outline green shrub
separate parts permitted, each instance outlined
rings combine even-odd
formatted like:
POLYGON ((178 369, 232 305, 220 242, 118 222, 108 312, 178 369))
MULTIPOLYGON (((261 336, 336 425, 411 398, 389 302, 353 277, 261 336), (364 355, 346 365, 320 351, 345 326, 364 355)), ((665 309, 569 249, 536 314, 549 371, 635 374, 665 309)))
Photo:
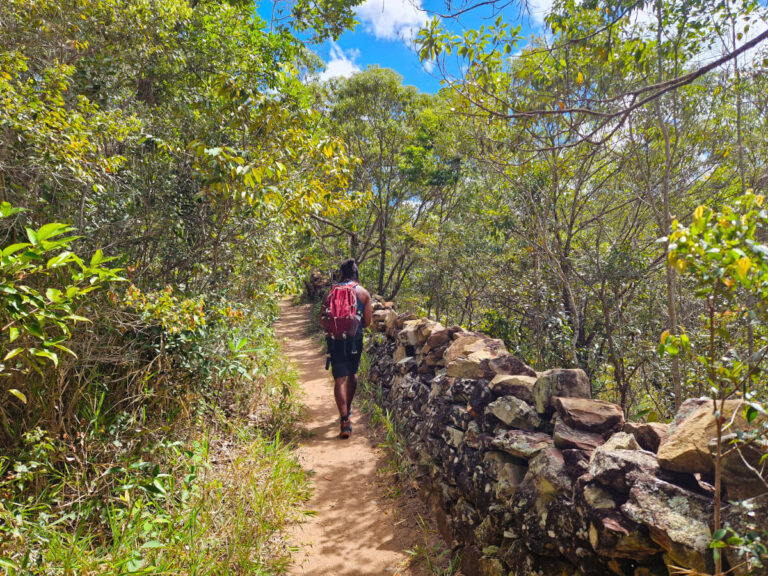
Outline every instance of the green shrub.
MULTIPOLYGON (((18 232, 12 224, 7 232, 12 241, 4 246, 0 255, 0 350, 1 357, 0 374, 3 378, 3 392, 0 396, 0 423, 7 441, 18 441, 25 431, 24 423, 29 413, 53 409, 51 391, 46 385, 46 368, 59 366, 61 353, 76 357, 75 352, 64 344, 72 337, 72 327, 77 322, 89 322, 80 312, 83 305, 97 291, 120 279, 118 269, 104 266, 111 260, 98 251, 86 262, 72 251, 73 236, 66 236, 74 229, 63 223, 48 223, 36 229, 24 228, 25 241, 14 241, 18 232)), ((0 219, 7 220, 24 211, 5 202, 0 205, 0 219)))

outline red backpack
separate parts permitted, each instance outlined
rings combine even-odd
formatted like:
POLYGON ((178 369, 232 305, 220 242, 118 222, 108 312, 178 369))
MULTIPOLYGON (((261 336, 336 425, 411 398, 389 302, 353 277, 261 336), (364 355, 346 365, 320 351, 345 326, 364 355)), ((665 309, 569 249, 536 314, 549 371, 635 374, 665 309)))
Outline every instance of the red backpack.
POLYGON ((358 284, 354 282, 346 284, 335 284, 325 300, 321 316, 321 325, 327 337, 334 339, 341 339, 349 337, 354 337, 357 333, 360 322, 357 312, 357 297, 355 288, 358 284))

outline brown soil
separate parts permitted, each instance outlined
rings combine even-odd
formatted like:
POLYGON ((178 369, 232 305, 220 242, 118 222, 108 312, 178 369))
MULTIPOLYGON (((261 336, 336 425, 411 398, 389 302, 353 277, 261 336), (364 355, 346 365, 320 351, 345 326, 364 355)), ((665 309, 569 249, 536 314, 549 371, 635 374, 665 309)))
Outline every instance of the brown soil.
POLYGON ((348 441, 339 438, 339 416, 333 397, 333 380, 325 368, 325 356, 318 338, 309 334, 309 306, 293 306, 286 300, 281 305, 281 316, 275 327, 287 355, 298 369, 306 407, 305 434, 297 451, 302 465, 313 472, 314 493, 308 508, 315 514, 292 530, 291 543, 299 548, 291 574, 319 576, 385 575, 414 576, 425 573, 423 567, 409 565, 410 555, 405 552, 426 541, 434 544, 434 535, 425 533, 417 519, 422 505, 412 497, 393 496, 393 478, 379 472, 386 467, 385 454, 377 445, 374 431, 357 409, 352 416, 353 435, 348 441))

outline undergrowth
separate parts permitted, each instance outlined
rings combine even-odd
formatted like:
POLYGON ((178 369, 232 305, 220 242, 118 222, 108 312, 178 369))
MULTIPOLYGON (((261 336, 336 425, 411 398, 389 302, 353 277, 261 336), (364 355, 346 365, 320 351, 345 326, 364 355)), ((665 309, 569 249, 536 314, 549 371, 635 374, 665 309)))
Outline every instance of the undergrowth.
MULTIPOLYGON (((291 451, 291 437, 299 412, 294 393, 296 377, 283 360, 270 326, 274 313, 273 302, 265 301, 260 307, 242 308, 230 302, 201 303, 192 307, 166 290, 164 296, 134 294, 129 306, 124 298, 120 317, 134 328, 127 343, 126 330, 116 331, 115 347, 132 356, 119 363, 114 359, 84 367, 81 345, 80 381, 74 368, 66 373, 69 385, 78 389, 77 402, 59 402, 73 412, 60 428, 54 425, 60 419, 39 417, 0 457, 0 572, 10 575, 181 574, 279 574, 287 571, 291 552, 282 536, 282 528, 301 514, 299 504, 309 497, 308 480, 291 451), (194 314, 207 320, 191 327, 183 310, 194 308, 194 314)), ((61 369, 39 376, 48 389, 61 375, 61 369)))

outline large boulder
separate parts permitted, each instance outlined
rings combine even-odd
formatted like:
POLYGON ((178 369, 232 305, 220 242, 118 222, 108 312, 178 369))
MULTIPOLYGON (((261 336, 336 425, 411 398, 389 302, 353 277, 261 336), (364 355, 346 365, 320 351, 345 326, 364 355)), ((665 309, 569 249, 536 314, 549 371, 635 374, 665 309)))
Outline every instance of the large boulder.
POLYGON ((624 424, 624 414, 620 406, 606 401, 584 398, 562 397, 554 397, 553 402, 559 416, 563 422, 572 428, 600 434, 607 435, 622 428, 624 424))
POLYGON ((580 369, 553 369, 543 372, 537 379, 533 389, 534 400, 537 411, 541 414, 551 412, 553 408, 552 397, 591 398, 591 390, 589 381, 585 372, 580 369))
MULTIPOLYGON (((768 443, 765 438, 753 438, 746 442, 735 433, 731 433, 722 437, 721 441, 723 455, 721 461, 721 478, 729 500, 741 500, 748 499, 768 493, 768 472, 765 468, 764 462, 768 459, 768 443)), ((710 441, 709 448, 712 455, 716 454, 717 438, 710 441)))
POLYGON ((536 379, 535 377, 520 375, 505 375, 499 374, 492 379, 489 386, 495 397, 508 396, 514 396, 532 405, 534 404, 533 389, 536 379))
MULTIPOLYGON (((698 473, 710 475, 714 472, 714 461, 708 445, 717 434, 717 427, 713 400, 697 399, 684 403, 673 424, 658 448, 658 459, 662 468, 675 472, 698 473)), ((734 420, 728 432, 733 432, 750 428, 741 414, 745 402, 738 400, 727 400, 721 415, 728 421, 734 420)))
POLYGON ((651 538, 664 549, 671 564, 693 569, 703 573, 710 573, 713 567, 712 554, 709 546, 712 538, 710 523, 712 516, 712 500, 651 476, 642 475, 632 479, 628 501, 621 507, 621 511, 631 520, 648 526, 651 538))
POLYGON ((514 428, 525 430, 535 430, 540 424, 540 419, 536 411, 528 404, 524 401, 512 396, 503 396, 489 404, 486 408, 486 413, 490 412, 503 423, 514 428))

